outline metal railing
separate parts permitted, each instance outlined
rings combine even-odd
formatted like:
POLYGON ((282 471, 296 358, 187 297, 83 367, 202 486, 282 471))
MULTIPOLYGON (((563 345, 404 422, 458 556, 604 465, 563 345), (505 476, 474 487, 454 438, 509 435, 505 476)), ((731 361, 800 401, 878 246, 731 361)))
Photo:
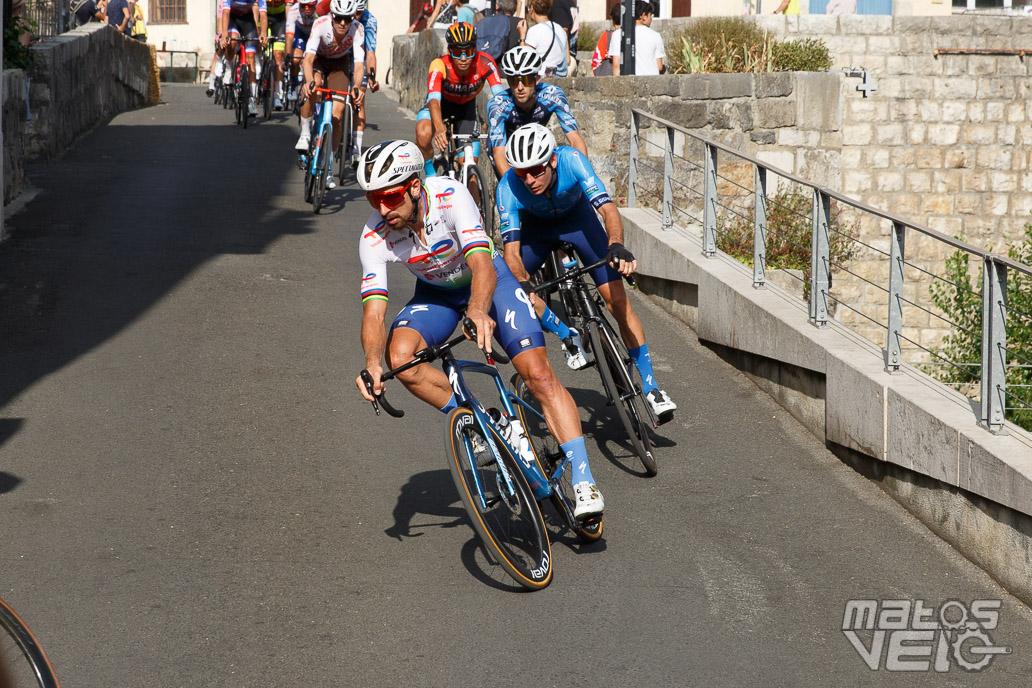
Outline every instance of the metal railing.
POLYGON ((73 17, 70 13, 67 0, 27 0, 24 13, 25 18, 36 23, 36 28, 34 32, 34 38, 48 38, 56 36, 71 29, 73 22, 73 17))
POLYGON ((703 256, 714 257, 718 242, 718 211, 752 221, 753 287, 764 288, 767 281, 767 244, 772 232, 768 219, 772 198, 768 194, 769 174, 809 190, 812 195, 809 250, 810 274, 803 292, 808 291, 809 322, 818 328, 828 326, 830 300, 886 329, 883 352, 886 373, 898 373, 903 362, 904 341, 939 359, 937 363, 954 367, 970 377, 969 388, 977 381, 980 392, 978 424, 994 433, 1002 433, 1007 410, 1032 411, 1032 396, 1015 391, 1032 387, 1024 384, 1007 385, 1007 370, 1032 369, 1032 359, 1008 348, 1007 317, 1022 319, 1024 329, 1032 328, 1032 315, 1008 307, 1008 271, 1032 277, 1031 267, 873 207, 779 169, 669 121, 632 108, 627 206, 638 207, 638 187, 646 178, 658 181, 663 229, 673 229, 675 212, 701 227, 703 256), (888 278, 882 284, 871 281, 832 261, 832 201, 889 224, 887 252, 849 236, 851 241, 888 259, 888 278), (904 296, 907 269, 950 284, 959 292, 982 303, 977 331, 956 323, 904 296), (950 324, 953 332, 966 333, 981 340, 981 357, 977 363, 950 361, 904 334, 906 312, 915 308, 950 324), (948 280, 908 260, 907 245, 908 234, 913 240, 927 238, 982 260, 980 292, 948 280), (849 273, 885 295, 886 322, 873 318, 830 293, 832 267, 849 273), (718 174, 718 153, 726 153, 752 166, 753 188, 749 189, 732 178, 718 174), (658 143, 642 137, 643 118, 662 127, 662 169, 647 162, 642 154, 642 143, 659 147, 658 143), (678 135, 701 146, 701 163, 676 153, 678 135), (718 186, 721 182, 737 191, 739 206, 719 203, 718 186), (689 165, 687 180, 675 173, 675 159, 689 165), (675 202, 675 188, 685 197, 695 198, 689 208, 675 202))

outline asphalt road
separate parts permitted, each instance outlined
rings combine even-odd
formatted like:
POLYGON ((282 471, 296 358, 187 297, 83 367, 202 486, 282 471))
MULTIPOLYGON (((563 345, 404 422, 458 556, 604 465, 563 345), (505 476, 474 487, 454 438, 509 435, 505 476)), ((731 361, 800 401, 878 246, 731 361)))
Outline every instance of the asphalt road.
MULTIPOLYGON (((930 533, 887 496, 841 463, 776 404, 696 340, 690 331, 636 295, 661 383, 682 408, 661 430, 658 478, 646 479, 617 441, 614 413, 602 405, 596 373, 559 371, 581 405, 594 472, 608 502, 604 542, 583 547, 555 532, 553 584, 541 593, 520 593, 482 554, 445 467, 443 417, 395 388, 391 398, 408 412, 404 421, 376 416, 352 385, 360 367, 357 236, 369 209, 353 183, 330 193, 327 210, 316 217, 304 202, 292 151, 296 126, 284 115, 243 132, 196 87, 168 87, 161 106, 123 114, 77 142, 62 159, 29 171, 39 194, 7 223, 13 235, 0 248, 0 594, 22 613, 47 648, 65 686, 658 686, 961 685, 1028 686, 1032 668, 1032 618, 1026 608, 930 533), (841 631, 849 599, 909 599, 935 607, 948 600, 1002 599, 995 644, 1013 648, 979 673, 869 670, 841 631)), ((384 95, 373 95, 367 143, 413 135, 412 119, 384 95)), ((391 273, 396 296, 412 281, 403 270, 391 273)))

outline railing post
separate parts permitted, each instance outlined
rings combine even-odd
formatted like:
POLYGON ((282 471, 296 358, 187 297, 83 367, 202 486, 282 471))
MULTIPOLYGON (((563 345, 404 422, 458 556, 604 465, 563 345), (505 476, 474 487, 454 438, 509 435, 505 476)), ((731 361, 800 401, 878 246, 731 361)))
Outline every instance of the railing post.
POLYGON ((631 112, 630 135, 630 144, 627 199, 627 208, 636 208, 636 186, 638 175, 640 120, 638 114, 633 108, 631 112))
POLYGON ((673 157, 675 130, 671 127, 665 126, 665 151, 664 174, 663 197, 662 226, 666 229, 670 228, 673 223, 672 215, 673 197, 673 157))
POLYGON ((703 227, 703 255, 707 257, 715 256, 716 249, 716 214, 717 192, 717 148, 708 142, 704 144, 705 149, 704 156, 704 192, 703 227))
POLYGON ((767 227, 767 199, 766 195, 767 177, 767 169, 759 165, 754 165, 754 235, 753 258, 753 287, 760 290, 765 288, 766 249, 767 227))
POLYGON ((1007 290, 1007 266, 996 263, 991 256, 986 256, 983 263, 981 389, 980 424, 997 435, 1004 432, 1006 393, 1006 312, 1007 290))
POLYGON ((813 188, 813 199, 812 236, 809 312, 809 321, 817 327, 826 327, 828 319, 828 294, 830 282, 830 241, 829 232, 830 198, 819 189, 813 188))
POLYGON ((889 289, 888 296, 888 322, 886 346, 886 371, 890 373, 898 373, 901 365, 902 293, 904 278, 903 270, 905 251, 905 225, 894 221, 890 241, 889 289))

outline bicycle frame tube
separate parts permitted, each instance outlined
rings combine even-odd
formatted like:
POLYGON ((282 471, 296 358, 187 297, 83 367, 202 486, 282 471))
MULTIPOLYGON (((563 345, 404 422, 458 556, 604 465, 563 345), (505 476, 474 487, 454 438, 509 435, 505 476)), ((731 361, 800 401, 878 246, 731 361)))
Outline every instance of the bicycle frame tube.
MULTIPOLYGON (((499 397, 505 412, 509 415, 514 415, 510 399, 513 399, 540 417, 537 412, 506 390, 496 368, 482 363, 456 360, 449 352, 442 358, 442 365, 455 393, 457 402, 473 412, 507 480, 510 481, 494 439, 499 439, 508 453, 515 459, 534 494, 536 499, 543 499, 551 494, 551 488, 546 477, 538 468, 534 462, 525 462, 518 449, 505 440, 481 403, 471 395, 465 385, 461 372, 466 371, 484 374, 492 377, 499 392, 499 397)), ((482 487, 479 483, 479 475, 474 471, 482 501, 482 487)), ((507 488, 512 489, 511 481, 507 488)))
POLYGON ((322 137, 326 135, 332 136, 332 103, 323 100, 315 104, 318 111, 315 118, 318 124, 316 144, 314 148, 315 152, 310 162, 310 170, 312 175, 318 174, 319 164, 321 164, 320 156, 322 137))

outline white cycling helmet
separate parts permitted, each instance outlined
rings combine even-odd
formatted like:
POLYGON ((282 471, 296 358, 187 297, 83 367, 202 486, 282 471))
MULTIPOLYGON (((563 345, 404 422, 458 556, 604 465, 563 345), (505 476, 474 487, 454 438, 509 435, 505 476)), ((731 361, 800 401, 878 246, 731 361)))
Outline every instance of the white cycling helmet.
POLYGON ((353 16, 357 14, 358 10, 357 8, 359 0, 331 0, 330 7, 330 12, 334 15, 349 15, 353 16))
POLYGON ((528 46, 517 46, 504 53, 500 62, 501 72, 507 77, 539 75, 542 65, 542 59, 534 49, 528 46))
POLYGON ((556 145, 555 137, 548 129, 538 123, 530 123, 517 128, 510 137, 506 144, 505 149, 506 160, 511 167, 519 169, 531 167, 545 163, 550 160, 556 145))
POLYGON ((362 12, 362 11, 366 10, 367 6, 367 0, 358 0, 356 4, 358 13, 362 12))
POLYGON ((357 174, 360 187, 365 191, 374 191, 395 186, 406 181, 423 170, 425 161, 419 149, 414 143, 404 140, 391 140, 376 144, 365 151, 359 160, 357 174))

